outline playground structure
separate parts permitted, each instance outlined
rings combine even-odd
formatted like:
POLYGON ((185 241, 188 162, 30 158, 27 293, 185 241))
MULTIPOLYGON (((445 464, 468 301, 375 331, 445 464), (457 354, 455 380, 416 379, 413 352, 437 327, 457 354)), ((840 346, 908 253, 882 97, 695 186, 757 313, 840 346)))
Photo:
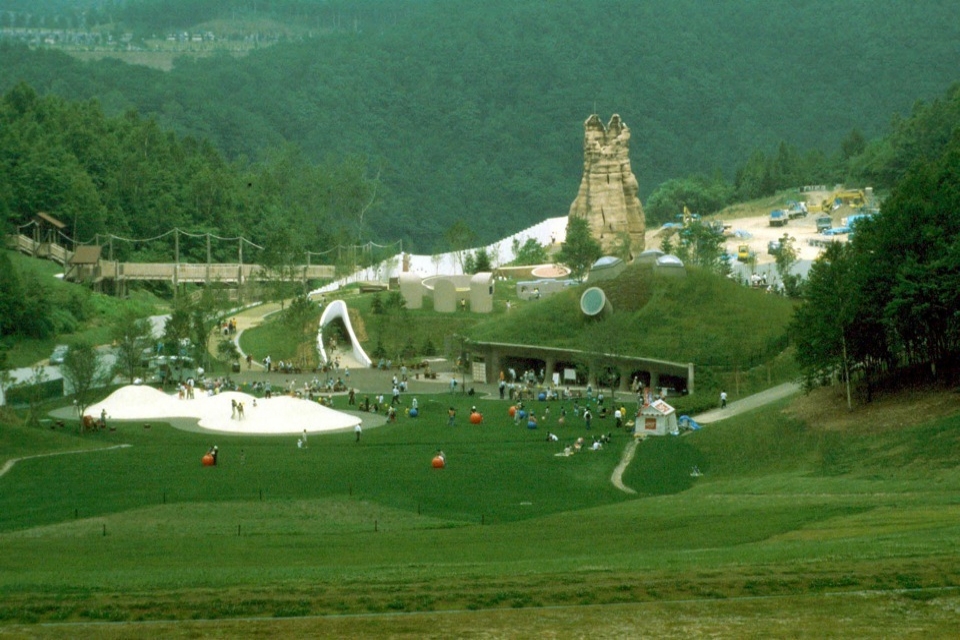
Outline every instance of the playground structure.
POLYGON ((580 302, 580 308, 583 314, 588 317, 599 317, 608 315, 612 313, 612 305, 606 296, 604 291, 597 287, 590 287, 581 295, 580 302))
POLYGON ((535 300, 555 294, 567 288, 579 285, 578 281, 571 279, 537 279, 539 280, 521 281, 517 282, 516 287, 516 292, 519 299, 524 300, 535 300))
POLYGON ((624 271, 626 265, 621 258, 614 256, 603 256, 594 262, 589 271, 586 280, 587 283, 592 284, 606 280, 614 279, 624 271))
POLYGON ((232 391, 213 394, 199 391, 193 400, 182 400, 147 385, 128 385, 119 389, 102 401, 88 407, 86 411, 95 416, 106 410, 112 420, 158 420, 180 418, 196 420, 199 427, 209 431, 248 434, 296 434, 351 430, 362 421, 360 417, 335 410, 315 402, 286 395, 276 395, 269 399, 255 397, 250 394, 232 391), (247 407, 242 418, 236 417, 232 409, 232 400, 247 407))
POLYGON ((686 272, 685 265, 678 257, 671 255, 665 255, 658 258, 655 265, 654 273, 661 276, 674 277, 686 277, 686 272))
MULTIPOLYGON (((206 233, 207 261, 202 263, 180 262, 179 235, 199 236, 199 234, 186 234, 175 229, 172 233, 177 237, 174 260, 166 263, 144 263, 113 260, 113 236, 107 237, 108 245, 91 244, 76 246, 73 251, 58 243, 56 238, 37 234, 32 238, 21 233, 7 237, 7 247, 33 257, 49 259, 64 266, 64 279, 72 282, 92 284, 97 288, 107 281, 112 282, 117 293, 124 294, 128 282, 139 281, 170 282, 175 287, 182 283, 200 283, 208 285, 214 283, 241 285, 245 283, 278 279, 276 274, 260 265, 243 263, 243 247, 245 242, 259 248, 243 238, 230 239, 239 242, 237 263, 215 263, 211 261, 210 241, 212 236, 206 233), (108 254, 104 258, 105 247, 108 254)), ((313 280, 334 278, 335 266, 312 264, 290 267, 285 275, 287 279, 313 280)))
POLYGON ((400 291, 406 307, 410 309, 422 309, 424 298, 432 298, 434 311, 442 313, 453 313, 458 310, 476 313, 492 313, 495 285, 492 272, 482 272, 471 275, 442 275, 423 278, 411 273, 402 273, 399 279, 400 291))
POLYGON ((343 300, 336 300, 328 304, 321 315, 317 337, 317 349, 322 362, 328 363, 332 360, 327 353, 324 342, 323 331, 328 324, 335 320, 340 320, 343 324, 350 343, 349 354, 359 366, 368 367, 372 366, 372 360, 365 352, 359 342, 350 320, 348 307, 343 300))

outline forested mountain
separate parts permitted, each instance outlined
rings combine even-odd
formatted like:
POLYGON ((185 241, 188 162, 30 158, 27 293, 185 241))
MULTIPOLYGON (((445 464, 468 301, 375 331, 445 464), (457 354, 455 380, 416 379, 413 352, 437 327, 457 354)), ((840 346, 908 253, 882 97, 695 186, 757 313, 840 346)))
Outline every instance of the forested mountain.
MULTIPOLYGON (((953 0, 906 3, 891 0, 723 2, 688 0, 661 2, 578 0, 554 3, 511 0, 449 3, 439 0, 318 3, 347 17, 344 28, 319 30, 315 37, 255 51, 244 57, 182 58, 169 73, 108 60, 83 64, 59 53, 8 46, 0 48, 0 91, 24 79, 38 91, 76 99, 97 98, 108 115, 134 109, 176 132, 207 141, 231 158, 261 159, 286 142, 293 142, 314 162, 336 167, 346 159, 378 184, 376 202, 365 217, 363 239, 404 239, 414 251, 442 249, 444 233, 458 219, 468 220, 480 241, 500 237, 544 218, 565 214, 576 193, 582 168, 582 122, 591 113, 619 113, 632 130, 632 163, 645 197, 662 181, 695 173, 719 173, 730 181, 757 149, 772 154, 782 141, 799 149, 834 153, 855 128, 867 141, 885 133, 894 113, 907 113, 914 101, 941 95, 960 69, 960 20, 953 0)), ((129 0, 118 5, 146 10, 159 2, 129 0)), ((250 3, 217 2, 222 15, 250 3)))
MULTIPOLYGON (((371 200, 374 186, 364 179, 361 162, 310 163, 293 144, 271 151, 258 163, 229 162, 207 141, 179 137, 131 111, 108 119, 95 101, 71 103, 55 96, 39 97, 28 85, 20 84, 0 99, 0 216, 7 228, 28 223, 38 211, 50 212, 69 225, 69 236, 86 243, 100 233, 135 239, 154 238, 151 242, 117 242, 116 257, 147 261, 169 261, 173 256, 173 228, 231 238, 243 237, 268 250, 267 255, 249 243, 245 249, 246 262, 303 264, 305 251, 326 249, 335 244, 356 241, 361 228, 358 214, 371 200)), ((206 261, 206 239, 183 237, 178 249, 183 260, 206 261)), ((217 241, 210 247, 215 261, 237 261, 237 241, 217 241)))

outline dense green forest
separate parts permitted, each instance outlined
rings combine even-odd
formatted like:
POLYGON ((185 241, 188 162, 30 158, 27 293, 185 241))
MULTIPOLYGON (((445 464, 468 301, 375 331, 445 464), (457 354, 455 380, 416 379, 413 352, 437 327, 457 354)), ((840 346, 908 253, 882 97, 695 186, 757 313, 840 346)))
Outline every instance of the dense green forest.
POLYGON ((83 63, 56 52, 11 45, 0 47, 0 90, 7 91, 23 79, 42 95, 50 93, 72 100, 96 99, 109 117, 135 110, 165 128, 225 154, 225 163, 269 161, 286 142, 297 146, 308 164, 331 167, 349 165, 376 194, 357 235, 362 240, 405 240, 405 248, 425 252, 445 248, 444 233, 457 220, 469 220, 479 242, 491 241, 548 217, 566 214, 582 172, 582 122, 591 113, 620 113, 632 130, 632 163, 645 200, 665 181, 701 174, 727 183, 744 195, 771 188, 779 180, 857 177, 888 179, 875 165, 889 161, 872 142, 901 124, 915 102, 940 96, 955 78, 960 56, 955 3, 946 0, 921 3, 852 0, 838 4, 826 1, 744 3, 575 1, 560 3, 490 1, 451 4, 439 0, 317 3, 277 2, 184 2, 180 13, 168 1, 113 2, 112 18, 139 32, 241 14, 257 6, 274 19, 313 20, 323 27, 314 37, 257 50, 244 57, 181 58, 170 73, 109 60, 83 63))
POLYGON ((805 303, 798 309, 792 331, 798 346, 798 359, 809 381, 840 370, 845 378, 860 377, 865 383, 868 397, 876 382, 893 374, 903 377, 905 371, 955 382, 960 368, 960 315, 960 195, 960 127, 955 127, 952 137, 938 156, 916 162, 894 189, 878 216, 857 223, 851 243, 832 243, 813 267, 805 290, 805 303))
MULTIPOLYGON (((254 243, 245 245, 246 261, 269 265, 303 264, 306 250, 355 240, 361 227, 358 215, 372 198, 374 186, 364 179, 362 162, 347 159, 337 164, 308 163, 301 151, 290 144, 271 152, 260 163, 228 162, 209 142, 178 137, 133 112, 107 119, 96 102, 70 103, 54 96, 40 97, 28 86, 20 84, 0 99, 0 211, 8 229, 28 223, 37 211, 50 212, 69 225, 69 235, 60 242, 69 245, 71 236, 85 243, 101 233, 138 240, 165 237, 149 242, 116 242, 115 257, 143 261, 170 261, 173 256, 173 227, 219 237, 210 247, 214 260, 237 262, 238 241, 226 240, 243 236, 254 243)), ((183 237, 178 247, 183 260, 206 261, 206 237, 183 237)))

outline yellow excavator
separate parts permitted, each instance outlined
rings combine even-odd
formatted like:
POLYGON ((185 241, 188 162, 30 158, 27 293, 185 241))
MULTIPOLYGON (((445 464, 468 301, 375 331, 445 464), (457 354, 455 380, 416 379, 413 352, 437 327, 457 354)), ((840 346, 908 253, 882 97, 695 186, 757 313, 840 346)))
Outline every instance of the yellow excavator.
POLYGON ((824 213, 831 213, 835 207, 843 206, 860 207, 866 204, 866 196, 864 190, 860 189, 855 189, 851 190, 842 190, 835 193, 829 198, 822 201, 820 210, 824 213))
POLYGON ((840 201, 843 205, 854 206, 863 206, 866 202, 866 197, 864 191, 859 189, 857 190, 852 190, 840 191, 834 194, 834 201, 840 201))

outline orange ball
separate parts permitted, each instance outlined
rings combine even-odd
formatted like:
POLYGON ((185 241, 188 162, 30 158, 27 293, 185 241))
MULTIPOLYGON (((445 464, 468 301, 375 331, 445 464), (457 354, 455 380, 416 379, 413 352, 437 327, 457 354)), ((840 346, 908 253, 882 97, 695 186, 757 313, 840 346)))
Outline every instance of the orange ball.
POLYGON ((517 410, 517 406, 511 406, 508 410, 508 414, 511 418, 515 416, 517 410))
POLYGON ((202 458, 202 466, 214 466, 215 462, 214 457, 210 454, 205 454, 202 458))
POLYGON ((441 469, 445 467, 445 460, 439 456, 435 456, 432 461, 432 467, 436 469, 441 469))
POLYGON ((478 413, 479 412, 475 412, 470 415, 470 422, 473 424, 480 424, 482 421, 482 414, 478 413))

